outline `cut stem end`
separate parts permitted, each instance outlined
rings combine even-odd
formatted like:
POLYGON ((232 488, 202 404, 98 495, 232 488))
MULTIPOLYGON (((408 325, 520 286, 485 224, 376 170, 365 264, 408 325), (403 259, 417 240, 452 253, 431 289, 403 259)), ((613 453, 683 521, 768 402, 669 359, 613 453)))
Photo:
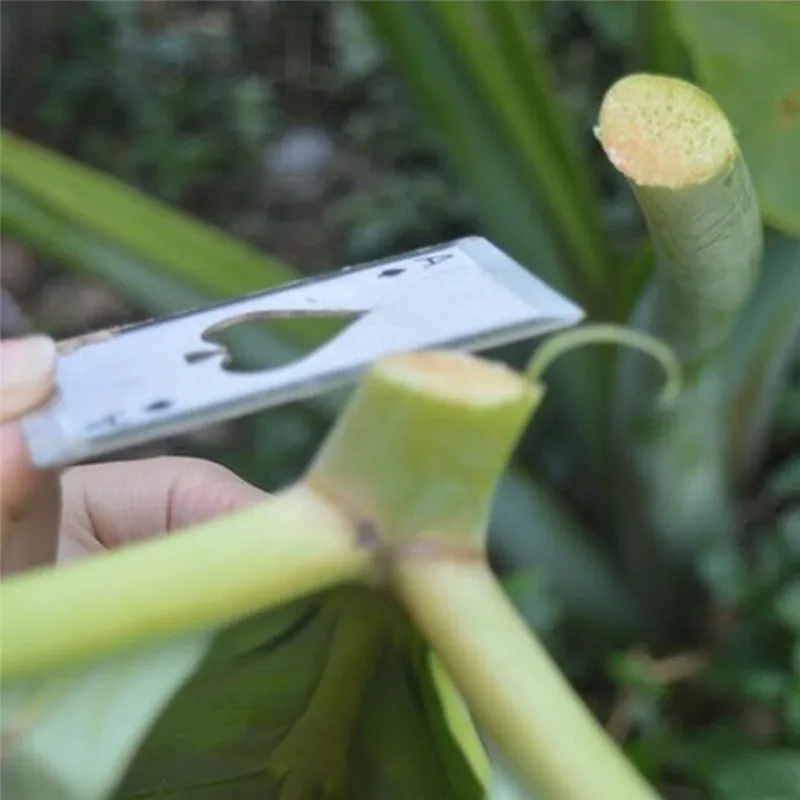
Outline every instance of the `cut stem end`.
POLYGON ((482 545, 494 490, 520 433, 541 396, 541 391, 509 368, 467 354, 433 351, 387 357, 371 368, 313 464, 306 482, 349 514, 360 525, 370 525, 385 546, 425 542, 469 547, 482 545))
POLYGON ((729 122, 713 98, 692 84, 676 78, 637 73, 618 81, 605 95, 595 132, 612 164, 633 183, 639 186, 678 188, 703 184, 731 166, 739 150, 729 122))

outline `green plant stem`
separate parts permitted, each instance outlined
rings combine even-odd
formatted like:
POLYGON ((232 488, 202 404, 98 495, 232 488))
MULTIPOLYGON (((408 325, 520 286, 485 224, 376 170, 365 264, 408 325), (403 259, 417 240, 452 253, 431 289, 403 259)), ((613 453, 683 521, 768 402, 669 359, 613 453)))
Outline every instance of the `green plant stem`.
POLYGON ((68 566, 26 573, 2 582, 2 650, 0 660, 3 680, 52 668, 176 632, 214 627, 344 581, 364 578, 370 569, 371 553, 358 546, 352 525, 346 516, 304 487, 296 487, 232 516, 220 518, 161 539, 152 540, 68 566))
MULTIPOLYGON (((458 352, 423 352, 385 358, 370 369, 300 485, 234 516, 56 570, 25 574, 3 584, 3 680, 17 677, 177 632, 212 628, 262 609, 349 580, 383 579, 395 591, 442 656, 453 678, 532 789, 554 790, 559 798, 585 797, 588 787, 604 786, 619 800, 650 798, 651 793, 596 725, 511 607, 485 563, 486 525, 500 476, 531 413, 541 399, 544 387, 505 367, 458 352)), ((335 653, 308 717, 289 733, 271 766, 283 774, 312 755, 323 718, 344 737, 356 711, 359 693, 336 694, 332 688, 343 672, 360 684, 371 670, 382 620, 376 616, 368 630, 356 625, 358 614, 337 627, 335 653)), ((342 786, 343 749, 333 747, 312 785, 342 786)))
POLYGON ((364 535, 378 539, 383 547, 407 546, 419 539, 427 546, 483 547, 496 484, 531 413, 542 397, 542 390, 508 368, 459 353, 429 352, 420 354, 386 358, 370 370, 311 467, 305 482, 357 520, 364 535))
POLYGON ((603 796, 620 800, 643 800, 657 797, 596 722, 514 610, 483 560, 470 563, 410 557, 398 560, 393 573, 393 583, 407 610, 442 660, 479 722, 502 750, 533 796, 563 800, 583 800, 597 795, 599 786, 603 796))
POLYGON ((500 474, 530 413, 541 398, 544 388, 505 368, 457 353, 424 353, 386 359, 371 371, 308 474, 306 482, 358 520, 364 536, 372 536, 383 546, 389 583, 444 662, 454 683, 534 792, 544 790, 566 800, 592 796, 591 789, 601 786, 619 800, 654 797, 647 787, 594 722, 513 609, 486 564, 484 548, 489 511, 500 474))
POLYGON ((762 229, 753 185, 728 120, 710 97, 685 81, 648 75, 633 75, 618 82, 605 96, 597 133, 610 160, 626 177, 644 213, 657 257, 656 269, 633 314, 632 325, 661 339, 680 359, 684 379, 681 397, 667 409, 656 407, 656 375, 638 354, 624 353, 620 359, 614 407, 622 544, 633 582, 667 628, 674 619, 675 601, 691 584, 694 557, 707 541, 733 534, 736 517, 726 462, 724 356, 726 344, 752 289, 761 259, 762 229))

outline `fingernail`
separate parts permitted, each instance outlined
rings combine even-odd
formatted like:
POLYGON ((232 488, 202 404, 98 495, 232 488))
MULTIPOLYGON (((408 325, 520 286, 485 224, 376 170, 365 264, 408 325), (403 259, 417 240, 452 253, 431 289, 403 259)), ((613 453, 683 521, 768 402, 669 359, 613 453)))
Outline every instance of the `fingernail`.
POLYGON ((56 347, 53 340, 45 336, 34 336, 3 341, 0 350, 0 389, 2 393, 3 417, 9 412, 23 411, 27 410, 26 406, 39 402, 50 392, 56 356, 56 347))

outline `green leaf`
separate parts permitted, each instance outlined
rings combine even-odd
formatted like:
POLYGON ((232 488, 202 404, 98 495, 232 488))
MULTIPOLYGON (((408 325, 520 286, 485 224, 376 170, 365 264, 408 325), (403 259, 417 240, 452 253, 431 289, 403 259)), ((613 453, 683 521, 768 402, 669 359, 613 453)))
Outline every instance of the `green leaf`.
POLYGON ((800 38, 800 5, 793 3, 769 2, 710 3, 682 1, 674 5, 675 21, 683 35, 700 81, 722 106, 732 123, 753 176, 765 218, 776 227, 788 233, 800 234, 800 163, 800 60, 797 56, 797 43, 800 38))
MULTIPOLYGON (((683 43, 675 30, 672 0, 650 0, 646 3, 636 2, 624 4, 634 6, 636 17, 636 33, 632 41, 634 48, 638 51, 639 59, 646 71, 678 77, 689 78, 688 57, 683 43)), ((614 4, 607 3, 601 4, 589 3, 593 6, 609 6, 614 4)))
POLYGON ((486 796, 480 775, 475 773, 469 756, 459 752, 463 738, 443 738, 453 720, 431 720, 432 708, 419 699, 429 679, 420 673, 407 648, 387 647, 382 655, 364 701, 364 706, 354 750, 354 784, 346 800, 371 800, 378 798, 389 800, 414 800, 431 797, 453 800, 480 800, 486 796))
POLYGON ((779 506, 791 504, 793 499, 800 497, 800 458, 795 458, 783 464, 772 472, 767 481, 764 492, 770 503, 779 506))
POLYGON ((785 389, 782 395, 778 400, 775 412, 775 433, 779 440, 786 440, 797 435, 800 430, 800 382, 791 382, 785 389))
POLYGON ((513 151, 498 133, 487 111, 485 103, 476 93, 472 82, 455 60, 432 25, 423 5, 406 2, 385 3, 367 1, 361 5, 387 49, 416 102, 442 136, 445 152, 471 187, 486 230, 499 245, 554 286, 575 295, 553 239, 542 217, 542 207, 534 189, 521 171, 513 151))
MULTIPOLYGON (((202 307, 213 301, 214 296, 202 290, 202 280, 184 276, 177 276, 162 268, 159 261, 150 262, 99 232, 84 225, 59 209, 47 204, 45 197, 3 178, 1 214, 4 232, 28 243, 36 252, 50 256, 75 269, 105 281, 141 308, 156 316, 202 307)), ((234 335, 234 350, 243 361, 281 365, 299 358, 312 346, 321 343, 335 328, 326 318, 309 319, 297 317, 278 321, 270 320, 234 335)), ((308 401, 329 416, 341 405, 328 394, 308 401)), ((236 293, 237 286, 232 285, 226 295, 236 293)), ((168 216, 173 212, 168 208, 161 215, 168 216)))
MULTIPOLYGON (((211 298, 229 297, 265 289, 297 279, 298 274, 285 265, 262 254, 254 248, 107 175, 3 131, 1 143, 0 175, 3 181, 2 221, 7 230, 35 246, 108 280, 159 313, 199 305, 211 298)), ((319 319, 287 318, 282 325, 292 342, 316 346, 330 331, 319 319)))
POLYGON ((800 751, 792 750, 775 750, 770 752, 737 753, 735 758, 717 765, 709 780, 715 800, 797 800, 800 783, 800 751))
POLYGON ((752 751, 752 742, 745 730, 727 716, 724 720, 716 721, 694 733, 686 733, 678 742, 677 760, 681 768, 691 775, 696 775, 702 783, 706 783, 708 776, 713 774, 717 767, 752 751))
POLYGON ((744 556, 735 543, 727 539, 711 542, 699 553, 696 562, 698 572, 718 603, 724 606, 732 607, 742 602, 750 589, 750 572, 744 556))
POLYGON ((792 631, 800 630, 800 579, 792 582, 787 586, 782 589, 776 600, 776 611, 778 616, 788 629, 792 631))
MULTIPOLYGON (((524 478, 518 473, 510 472, 503 478, 494 508, 491 526, 491 544, 503 565, 513 569, 535 568, 546 577, 548 587, 588 640, 596 637, 605 642, 612 641, 626 642, 642 633, 644 624, 634 600, 628 593, 621 579, 594 544, 576 516, 557 496, 540 482, 524 478)), ((538 600, 538 594, 528 599, 524 589, 514 596, 524 616, 534 616, 524 610, 527 599, 538 600)))
POLYGON ((552 635, 563 621, 563 610, 549 583, 545 570, 540 567, 523 567, 514 569, 501 582, 510 599, 532 630, 546 643, 548 636, 552 635))
POLYGON ((598 304, 603 301, 609 275, 610 257, 587 167, 577 148, 573 147, 561 106, 554 89, 546 60, 537 50, 523 8, 519 3, 502 0, 474 3, 476 14, 472 17, 446 0, 430 4, 432 13, 438 20, 442 32, 461 55, 465 70, 486 102, 487 111, 507 137, 546 205, 550 219, 568 258, 575 266, 581 283, 590 288, 590 297, 598 304))
POLYGON ((630 46, 636 34, 637 22, 637 14, 640 3, 623 0, 611 3, 600 3, 589 0, 581 3, 581 9, 598 29, 602 37, 619 47, 630 46))
POLYGON ((791 666, 794 673, 800 679, 800 637, 798 637, 792 646, 791 655, 791 666))
MULTIPOLYGON (((336 591, 251 618, 223 633, 200 671, 188 682, 165 711, 137 755, 119 793, 120 800, 144 797, 195 800, 247 800, 255 796, 268 800, 317 800, 313 790, 344 768, 344 797, 355 799, 411 800, 428 796, 459 800, 482 797, 479 744, 457 697, 429 679, 426 651, 390 601, 370 592, 342 602, 353 595, 336 591), (380 636, 377 657, 362 684, 359 663, 348 663, 349 680, 336 679, 331 716, 319 704, 318 689, 334 659, 351 654, 333 651, 340 624, 361 626, 366 615, 377 613, 389 625, 380 636), (305 756, 294 766, 309 783, 291 790, 276 773, 275 751, 306 719, 316 723, 302 730, 305 740, 294 752, 305 756), (339 725, 352 711, 356 711, 352 731, 339 725), (357 708, 341 707, 341 697, 356 700, 357 708)), ((338 797, 329 783, 323 797, 338 797)))
POLYGON ((1 176, 29 191, 52 208, 60 211, 73 221, 101 234, 145 260, 162 265, 168 272, 215 296, 243 293, 296 278, 296 274, 284 265, 263 256, 254 249, 167 205, 151 198, 112 177, 3 131, 0 141, 2 148, 1 176))
POLYGON ((483 790, 489 778, 489 764, 482 744, 475 730, 469 710, 436 655, 424 646, 419 650, 420 656, 415 663, 422 687, 425 710, 445 766, 458 798, 483 797, 483 790))
POLYGON ((100 800, 108 797, 123 776, 137 748, 160 713, 203 659, 211 640, 211 635, 202 633, 181 636, 134 652, 119 653, 86 667, 9 683, 2 687, 3 758, 2 795, 10 800, 100 800))
POLYGON ((121 798, 145 797, 227 798, 252 797, 254 792, 265 798, 278 797, 278 784, 267 772, 268 755, 301 714, 318 679, 331 636, 331 618, 320 614, 317 601, 261 614, 227 631, 205 666, 186 684, 163 714, 138 753, 118 793, 121 798))
POLYGON ((784 718, 786 729, 791 741, 800 746, 800 674, 798 674, 787 694, 784 704, 784 718))
POLYGON ((746 305, 727 348, 727 381, 730 387, 727 393, 727 431, 730 463, 739 483, 749 480, 759 465, 768 444, 773 418, 785 387, 796 341, 800 331, 800 304, 796 301, 800 293, 800 240, 769 231, 765 241, 765 250, 761 273, 752 296, 746 305))

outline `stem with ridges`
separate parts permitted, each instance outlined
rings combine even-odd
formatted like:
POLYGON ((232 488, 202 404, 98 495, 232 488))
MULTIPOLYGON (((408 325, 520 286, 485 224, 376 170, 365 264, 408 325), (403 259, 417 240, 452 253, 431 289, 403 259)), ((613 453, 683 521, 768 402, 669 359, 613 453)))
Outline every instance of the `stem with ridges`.
POLYGON ((762 230, 754 189, 731 126, 713 99, 691 84, 676 79, 650 75, 632 75, 613 85, 603 101, 597 134, 612 164, 625 175, 644 213, 657 256, 657 266, 634 311, 633 326, 660 338, 676 352, 684 372, 684 387, 680 398, 669 409, 657 408, 653 371, 637 354, 623 354, 619 364, 614 407, 615 439, 619 461, 621 543, 631 575, 645 600, 668 626, 673 620, 674 598, 693 587, 693 559, 707 541, 734 533, 735 513, 725 460, 723 350, 756 279, 762 248, 762 230))
POLYGON ((497 481, 510 457, 517 438, 543 392, 503 365, 482 361, 461 353, 431 352, 386 358, 369 372, 312 465, 304 482, 357 520, 365 533, 372 531, 384 547, 415 545, 469 548, 482 547, 497 481))
POLYGON ((2 582, 0 593, 2 605, 2 647, 0 653, 3 680, 42 671, 185 630, 215 627, 341 582, 368 575, 373 554, 358 545, 352 522, 339 511, 301 485, 245 510, 165 537, 110 552, 67 566, 24 573, 2 582))
POLYGON ((508 600, 483 560, 467 564, 440 559, 419 559, 411 555, 398 561, 394 571, 394 584, 416 624, 431 643, 474 714, 496 745, 500 748, 534 797, 580 800, 596 796, 600 786, 604 796, 618 800, 655 800, 656 795, 628 762, 578 698, 508 600))
POLYGON ((531 793, 545 791, 565 800, 580 800, 598 786, 608 787, 617 800, 644 800, 655 796, 593 719, 514 610, 485 561, 486 522, 500 475, 531 411, 542 397, 544 388, 505 368, 457 353, 428 353, 387 359, 371 371, 308 474, 307 483, 347 511, 386 547, 388 581, 443 661, 470 708, 525 779, 531 793))

